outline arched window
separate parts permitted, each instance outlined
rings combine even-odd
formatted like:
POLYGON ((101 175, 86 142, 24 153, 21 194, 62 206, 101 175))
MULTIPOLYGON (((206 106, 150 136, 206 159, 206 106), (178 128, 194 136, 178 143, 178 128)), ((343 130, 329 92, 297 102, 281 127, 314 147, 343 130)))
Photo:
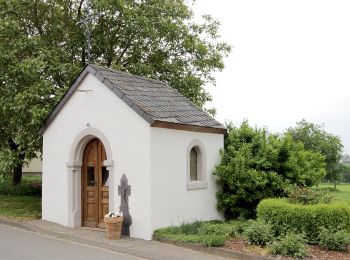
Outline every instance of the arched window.
POLYGON ((195 147, 193 147, 190 152, 190 180, 193 181, 197 181, 198 179, 198 156, 197 151, 195 147))
POLYGON ((187 181, 186 185, 188 190, 208 188, 207 180, 206 163, 206 157, 205 148, 202 142, 196 139, 189 143, 186 153, 186 166, 187 164, 186 177, 187 181))

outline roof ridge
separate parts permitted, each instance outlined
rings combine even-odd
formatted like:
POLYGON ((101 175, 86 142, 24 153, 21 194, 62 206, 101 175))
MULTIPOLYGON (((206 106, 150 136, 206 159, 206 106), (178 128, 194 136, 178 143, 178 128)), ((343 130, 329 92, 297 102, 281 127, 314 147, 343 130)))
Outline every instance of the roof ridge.
MULTIPOLYGON (((216 123, 215 126, 219 125, 224 126, 200 107, 183 94, 177 89, 172 87, 167 83, 159 80, 153 79, 148 78, 144 76, 135 75, 128 72, 118 71, 114 69, 103 67, 99 65, 93 64, 88 64, 93 67, 97 67, 99 69, 106 71, 106 70, 113 73, 122 74, 126 75, 131 78, 138 78, 144 80, 151 81, 155 83, 160 84, 165 87, 169 89, 170 89, 177 94, 177 96, 182 98, 188 105, 207 116, 216 123)), ((121 92, 134 102, 136 101, 138 103, 140 102, 123 91, 119 88, 118 88, 121 92)), ((146 114, 146 112, 143 107, 144 106, 140 106, 140 110, 141 108, 146 114)), ((110 79, 107 78, 109 82, 113 84, 110 79)), ((195 122, 195 120, 192 121, 195 122)))
POLYGON ((158 79, 149 78, 149 77, 138 75, 133 74, 127 71, 122 71, 114 69, 108 67, 104 67, 97 64, 88 64, 89 66, 96 67, 103 70, 107 70, 114 73, 117 73, 126 75, 132 78, 137 78, 145 80, 154 82, 158 84, 165 85, 163 86, 167 85, 167 83, 162 81, 158 79))
POLYGON ((126 104, 150 124, 151 127, 156 127, 167 128, 191 131, 212 133, 225 134, 226 130, 225 126, 220 123, 187 97, 180 93, 178 89, 171 87, 168 83, 158 80, 132 74, 128 72, 124 72, 105 67, 95 64, 87 64, 78 76, 74 82, 48 116, 39 130, 41 135, 60 111, 65 104, 89 73, 92 75, 108 88, 126 104))
MULTIPOLYGON (((97 67, 101 69, 111 71, 109 72, 124 74, 128 75, 130 77, 134 77, 146 80, 156 82, 154 83, 159 83, 166 87, 167 87, 175 91, 179 96, 184 97, 186 101, 188 104, 202 112, 211 117, 208 113, 198 106, 192 101, 187 97, 182 94, 178 89, 171 87, 168 83, 158 80, 150 78, 143 76, 131 74, 130 72, 124 71, 120 71, 110 68, 101 66, 97 64, 89 64, 90 66, 97 67)), ((122 93, 128 96, 125 92, 122 93)), ((217 119, 212 118, 215 120, 217 119)))

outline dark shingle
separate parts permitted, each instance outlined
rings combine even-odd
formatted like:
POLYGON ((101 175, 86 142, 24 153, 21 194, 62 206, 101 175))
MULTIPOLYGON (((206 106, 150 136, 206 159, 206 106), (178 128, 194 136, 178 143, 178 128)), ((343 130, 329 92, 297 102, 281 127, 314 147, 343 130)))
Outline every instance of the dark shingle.
POLYGON ((38 132, 42 134, 64 104, 69 98, 87 73, 90 73, 110 89, 128 105, 147 121, 151 124, 162 122, 169 123, 181 124, 195 127, 193 131, 201 131, 198 127, 215 130, 211 132, 226 133, 226 128, 221 124, 198 107, 186 97, 181 94, 175 89, 163 82, 156 80, 134 75, 124 72, 117 71, 95 65, 87 65, 75 82, 68 91, 46 120, 44 124, 38 132))
POLYGON ((89 65, 97 72, 96 75, 99 74, 110 81, 113 85, 123 93, 132 101, 148 114, 155 120, 169 122, 179 122, 191 125, 218 128, 226 128, 203 111, 176 90, 165 83, 160 81, 143 77, 133 75, 125 72, 121 72, 105 68, 95 65, 89 65))

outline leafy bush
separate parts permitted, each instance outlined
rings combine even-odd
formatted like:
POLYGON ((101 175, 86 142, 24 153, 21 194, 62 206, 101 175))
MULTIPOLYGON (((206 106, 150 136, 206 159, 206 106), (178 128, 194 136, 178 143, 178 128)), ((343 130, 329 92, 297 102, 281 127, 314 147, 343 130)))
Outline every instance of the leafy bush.
POLYGON ((243 234, 246 229, 250 224, 249 221, 245 220, 241 220, 240 219, 236 220, 230 220, 226 222, 229 226, 233 228, 234 234, 232 234, 232 236, 239 235, 239 234, 243 234))
POLYGON ((249 227, 245 230, 244 234, 250 243, 261 246, 265 246, 270 243, 274 240, 273 233, 270 224, 260 221, 253 221, 249 227))
POLYGON ((170 227, 161 228, 154 231, 154 235, 153 233, 154 238, 159 238, 166 237, 166 235, 174 235, 181 234, 179 227, 174 226, 170 226, 170 227))
POLYGON ((219 210, 224 212, 227 219, 239 217, 251 218, 255 216, 256 207, 263 198, 286 196, 285 190, 291 185, 303 186, 301 185, 311 186, 319 182, 323 177, 325 173, 325 165, 324 158, 321 154, 309 151, 305 151, 303 144, 293 141, 292 137, 288 135, 281 136, 270 134, 264 129, 251 128, 246 120, 239 128, 228 125, 229 132, 224 145, 224 149, 221 153, 221 162, 216 168, 214 172, 222 189, 217 193, 218 201, 217 206, 219 210))
POLYGON ((221 221, 206 221, 202 222, 196 221, 192 223, 184 223, 177 227, 168 227, 155 230, 153 235, 154 239, 158 239, 165 238, 177 241, 197 243, 201 243, 207 246, 222 246, 228 238, 234 236, 237 232, 237 227, 244 226, 242 221, 223 222, 221 221))
POLYGON ((291 232, 304 233, 309 243, 317 243, 318 236, 322 227, 333 230, 340 229, 348 230, 350 227, 350 208, 348 204, 340 202, 334 202, 330 204, 325 204, 305 205, 289 203, 287 199, 265 199, 258 204, 257 211, 257 215, 260 220, 268 221, 271 225, 275 236, 283 235, 291 232))
POLYGON ((198 232, 201 227, 203 223, 204 222, 196 221, 192 223, 185 223, 181 224, 179 228, 179 232, 183 234, 188 235, 198 234, 198 232))
POLYGON ((327 228, 322 228, 321 232, 319 233, 318 238, 319 244, 325 247, 330 250, 339 251, 346 251, 350 241, 349 233, 344 230, 335 231, 326 229, 327 228))
POLYGON ((202 243, 206 246, 219 247, 224 245, 227 239, 227 236, 225 235, 204 235, 206 236, 202 236, 200 242, 202 243))
POLYGON ((203 223, 199 229, 198 230, 198 234, 207 235, 216 235, 235 236, 236 232, 236 228, 235 226, 224 223, 219 224, 207 223, 203 223))
POLYGON ((331 195, 327 192, 319 190, 312 189, 307 187, 295 187, 289 192, 288 197, 289 197, 289 201, 293 203, 300 203, 305 205, 310 204, 326 203, 329 204, 332 200, 333 199, 331 195))
POLYGON ((220 246, 224 245, 226 240, 234 236, 243 232, 249 225, 248 221, 240 220, 233 220, 228 222, 216 221, 196 221, 192 223, 184 223, 177 227, 168 227, 155 230, 153 234, 153 239, 160 239, 164 238, 173 240, 174 241, 178 241, 196 243, 201 243, 207 246, 220 246))
POLYGON ((282 255, 295 257, 299 258, 303 258, 307 256, 307 251, 305 245, 305 240, 302 234, 288 233, 290 234, 287 234, 278 241, 274 242, 271 247, 271 252, 276 255, 278 254, 282 255))

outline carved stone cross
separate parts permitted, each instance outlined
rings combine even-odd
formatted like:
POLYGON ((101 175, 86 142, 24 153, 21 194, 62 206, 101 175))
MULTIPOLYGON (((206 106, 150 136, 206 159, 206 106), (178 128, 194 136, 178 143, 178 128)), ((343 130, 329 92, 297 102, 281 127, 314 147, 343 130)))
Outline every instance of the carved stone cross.
POLYGON ((127 177, 123 174, 118 187, 118 195, 120 195, 121 199, 119 210, 119 212, 122 212, 124 217, 122 225, 122 235, 125 235, 130 236, 130 231, 129 227, 132 223, 132 220, 129 211, 129 204, 128 206, 129 201, 129 197, 131 194, 131 188, 129 184, 128 186, 128 181, 127 177))
POLYGON ((120 195, 121 199, 120 209, 119 212, 122 212, 129 209, 128 203, 129 201, 128 197, 131 195, 131 188, 129 184, 128 186, 128 181, 124 173, 120 181, 120 186, 118 186, 118 195, 120 195))

